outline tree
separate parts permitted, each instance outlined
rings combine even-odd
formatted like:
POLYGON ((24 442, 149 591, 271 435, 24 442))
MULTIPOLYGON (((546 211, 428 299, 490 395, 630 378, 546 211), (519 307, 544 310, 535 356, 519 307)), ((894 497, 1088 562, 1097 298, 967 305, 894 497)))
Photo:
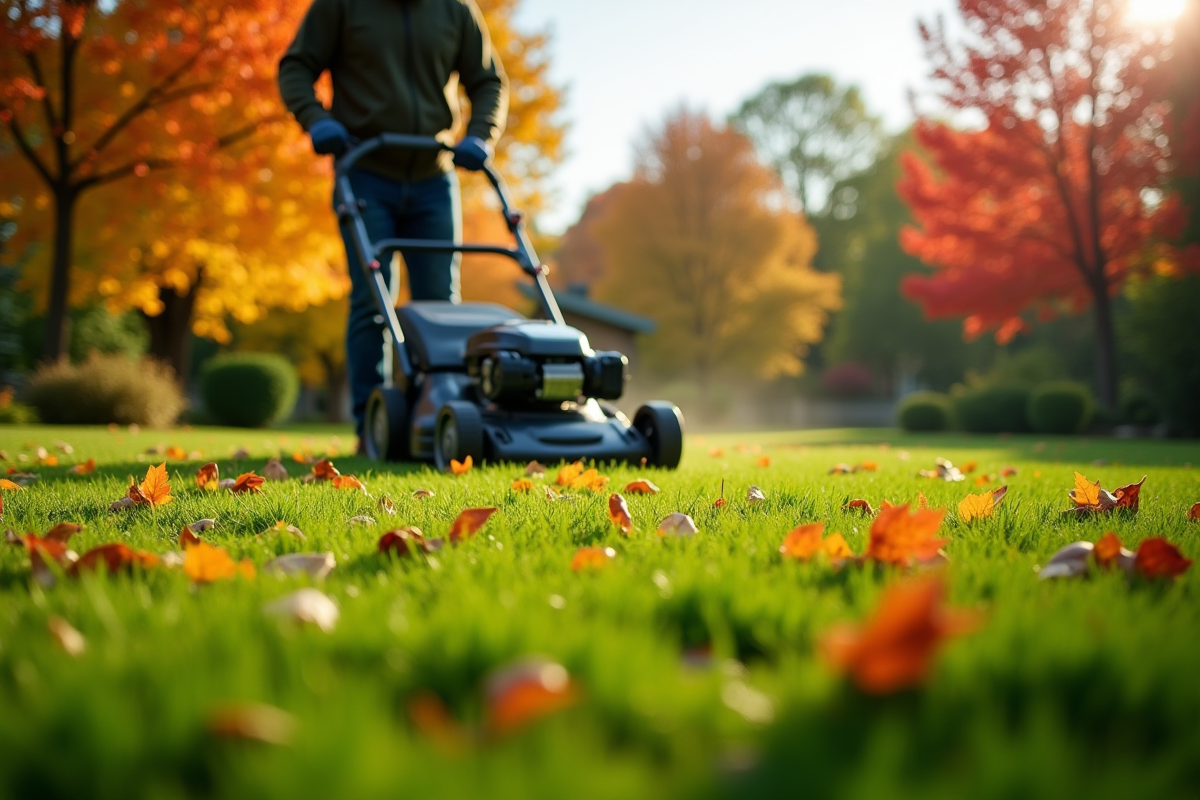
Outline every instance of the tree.
POLYGON ((658 321, 658 331, 647 344, 645 361, 664 374, 691 373, 704 388, 718 374, 773 376, 800 372, 805 344, 819 340, 829 312, 839 307, 839 278, 809 268, 816 242, 811 228, 780 201, 783 189, 775 175, 757 162, 750 140, 729 128, 718 127, 704 115, 679 110, 639 145, 634 179, 614 194, 595 228, 607 263, 597 295, 658 321))
POLYGON ((751 138, 759 152, 776 170, 799 201, 801 209, 811 217, 826 207, 824 199, 834 183, 870 166, 884 145, 885 139, 879 119, 868 112, 857 87, 838 85, 830 75, 808 74, 790 82, 771 83, 744 103, 732 118, 733 125, 751 138))
POLYGON ((983 122, 978 130, 958 130, 923 117, 916 126, 916 137, 932 164, 911 153, 905 160, 900 190, 918 225, 903 232, 904 248, 937 269, 933 276, 907 278, 904 291, 934 317, 965 316, 964 331, 970 337, 995 327, 998 341, 1006 341, 1029 324, 1022 315, 1031 310, 1046 318, 1064 310, 1079 311, 1091 304, 1094 318, 1097 393, 1101 404, 1113 409, 1118 395, 1111 298, 1128 276, 1157 259, 1180 257, 1179 251, 1163 243, 1180 230, 1183 218, 1178 200, 1161 192, 1170 165, 1160 65, 1170 34, 1136 26, 1127 16, 1125 3, 1114 0, 960 0, 959 8, 970 36, 964 46, 951 45, 943 25, 920 28, 944 111, 983 122))
MULTIPOLYGON (((275 58, 297 9, 285 0, 249 0, 235 4, 202 0, 186 3, 79 0, 4 0, 0 34, 0 116, 9 142, 49 198, 39 209, 52 212, 50 272, 44 357, 55 360, 64 352, 78 206, 82 197, 100 188, 170 168, 191 175, 199 187, 212 160, 224 149, 254 134, 264 124, 282 117, 281 103, 263 100, 274 81, 275 58)), ((11 176, 18 158, 6 157, 4 173, 11 176)))

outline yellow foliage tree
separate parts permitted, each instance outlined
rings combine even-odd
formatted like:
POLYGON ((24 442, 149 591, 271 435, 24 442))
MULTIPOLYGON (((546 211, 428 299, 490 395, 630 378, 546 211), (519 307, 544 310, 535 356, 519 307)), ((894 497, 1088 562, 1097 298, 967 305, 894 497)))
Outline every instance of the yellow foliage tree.
POLYGON ((810 266, 816 247, 815 235, 803 217, 788 209, 785 193, 775 174, 757 162, 749 139, 730 129, 716 126, 706 115, 679 111, 641 144, 633 181, 615 188, 594 228, 607 261, 598 296, 655 320, 659 328, 646 344, 644 356, 647 365, 666 375, 687 371, 704 386, 717 375, 781 376, 801 372, 806 345, 820 340, 829 312, 840 308, 840 278, 815 271, 810 266))

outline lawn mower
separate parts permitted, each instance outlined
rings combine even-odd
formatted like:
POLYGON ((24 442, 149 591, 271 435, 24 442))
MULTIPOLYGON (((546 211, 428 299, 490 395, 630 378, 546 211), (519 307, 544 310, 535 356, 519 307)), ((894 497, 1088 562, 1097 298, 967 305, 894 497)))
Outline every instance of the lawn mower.
POLYGON ((650 401, 639 408, 631 421, 609 402, 621 398, 628 380, 628 358, 616 351, 593 351, 584 333, 566 324, 547 280, 547 268, 539 262, 525 230, 521 213, 513 208, 502 179, 489 164, 482 170, 498 197, 500 211, 516 246, 419 239, 371 240, 361 216, 362 202, 355 197, 348 176, 357 160, 380 148, 440 150, 451 148, 436 138, 385 133, 353 145, 335 164, 338 222, 352 226, 354 250, 368 277, 385 329, 383 384, 375 388, 366 406, 363 435, 366 454, 376 461, 433 461, 439 470, 448 470, 451 461, 504 462, 583 460, 630 462, 675 469, 682 455, 683 419, 679 409, 670 402, 650 401), (534 281, 544 319, 530 319, 507 307, 481 302, 414 301, 397 309, 380 266, 398 250, 497 254, 509 258, 534 281))

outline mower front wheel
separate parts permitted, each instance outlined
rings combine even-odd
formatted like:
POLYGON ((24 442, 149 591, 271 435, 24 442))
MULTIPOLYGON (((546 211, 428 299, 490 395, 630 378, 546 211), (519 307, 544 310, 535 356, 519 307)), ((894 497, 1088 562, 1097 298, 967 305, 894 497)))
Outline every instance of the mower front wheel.
POLYGON ((471 403, 462 401, 451 401, 441 407, 435 424, 434 457, 436 468, 441 471, 449 471, 451 459, 463 462, 469 455, 474 463, 482 462, 484 454, 484 441, 482 419, 479 409, 471 403))
POLYGON ((409 428, 410 424, 408 402, 403 392, 393 387, 377 386, 369 397, 364 415, 364 445, 367 456, 375 461, 397 461, 409 459, 409 428))
POLYGON ((679 409, 672 403, 664 401, 651 401, 637 409, 632 426, 644 435, 649 442, 651 454, 647 461, 649 465, 673 469, 677 468, 681 459, 683 446, 683 418, 679 409))

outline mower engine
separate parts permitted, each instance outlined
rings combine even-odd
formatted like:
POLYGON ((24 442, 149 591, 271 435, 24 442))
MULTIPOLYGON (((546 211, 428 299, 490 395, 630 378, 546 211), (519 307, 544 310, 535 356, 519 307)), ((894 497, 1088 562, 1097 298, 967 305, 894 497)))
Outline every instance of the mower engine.
POLYGON ((615 400, 621 398, 627 378, 628 359, 618 351, 591 351, 586 335, 571 327, 542 321, 520 320, 480 331, 468 339, 465 355, 468 373, 475 381, 484 396, 503 407, 529 407, 590 398, 600 400, 615 400))

